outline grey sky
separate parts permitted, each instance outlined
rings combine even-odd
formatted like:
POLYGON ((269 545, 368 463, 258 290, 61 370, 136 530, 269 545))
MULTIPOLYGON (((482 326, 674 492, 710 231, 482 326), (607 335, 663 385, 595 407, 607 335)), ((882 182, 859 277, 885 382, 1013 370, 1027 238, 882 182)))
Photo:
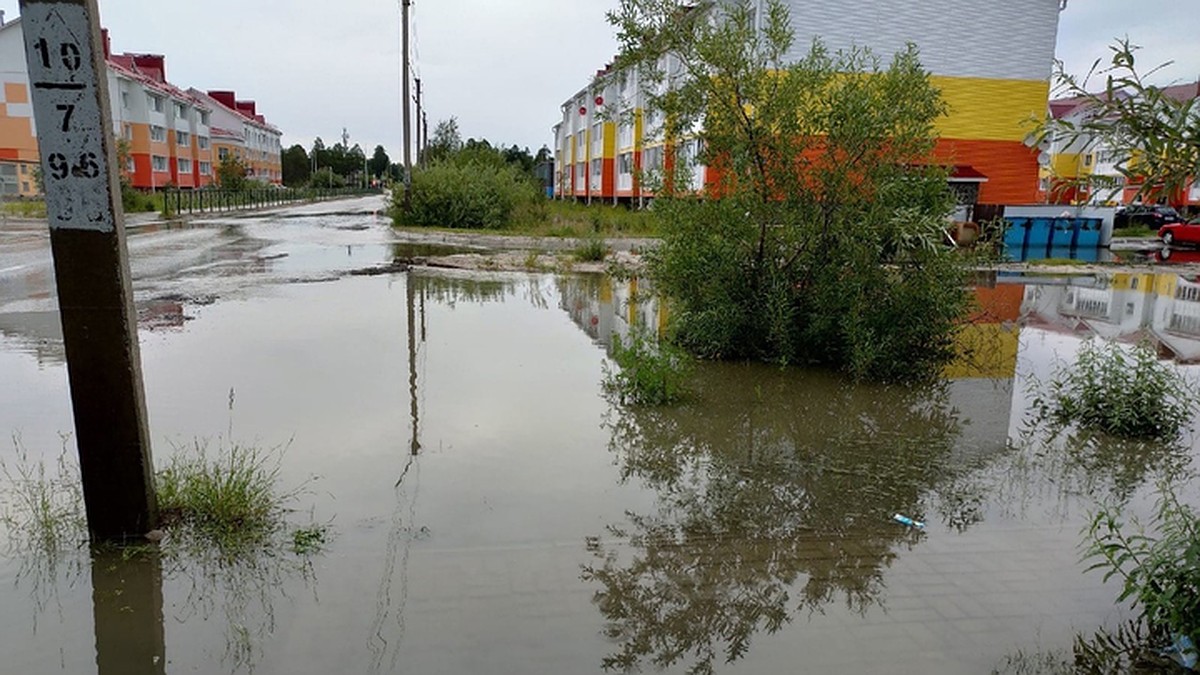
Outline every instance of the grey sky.
MULTIPOLYGON (((100 0, 102 18, 118 51, 165 53, 169 78, 177 85, 205 89, 235 89, 241 96, 257 100, 260 112, 284 131, 284 144, 300 143, 308 148, 317 135, 331 145, 346 126, 352 139, 370 152, 376 144, 383 144, 394 159, 400 158, 399 0, 275 0, 100 0)), ((614 53, 615 39, 603 16, 618 0, 413 0, 415 67, 425 84, 431 129, 438 119, 457 115, 463 135, 536 148, 552 142, 550 127, 557 121, 559 104, 579 90, 614 53)), ((1086 71, 1094 59, 1106 56, 1114 37, 1127 35, 1145 47, 1141 63, 1177 62, 1159 78, 1163 83, 1200 77, 1200 0, 1070 0, 1060 25, 1059 56, 1072 72, 1086 71)), ((17 13, 17 0, 0 0, 10 19, 17 13)))

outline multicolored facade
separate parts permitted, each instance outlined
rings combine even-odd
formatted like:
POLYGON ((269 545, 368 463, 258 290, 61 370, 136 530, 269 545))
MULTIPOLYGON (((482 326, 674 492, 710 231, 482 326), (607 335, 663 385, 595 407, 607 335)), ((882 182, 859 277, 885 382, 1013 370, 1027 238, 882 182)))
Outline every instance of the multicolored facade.
MULTIPOLYGON (((921 59, 949 107, 949 115, 940 121, 934 160, 954 168, 950 179, 981 204, 1036 204, 1039 196, 1038 151, 1025 145, 1035 122, 1046 114, 1061 0, 928 0, 918 3, 907 0, 787 0, 795 35, 794 61, 800 59, 816 37, 832 51, 864 46, 885 59, 914 43, 921 49, 921 59)), ((645 98, 636 72, 614 72, 599 70, 593 86, 583 89, 561 106, 562 120, 555 126, 557 171, 555 193, 558 197, 616 202, 648 196, 635 181, 637 175, 698 155, 699 141, 690 138, 670 147, 662 145, 661 122, 644 104, 645 98)), ((695 166, 692 186, 703 187, 707 182, 707 167, 695 166)))
MULTIPOLYGON (((1041 172, 1041 201, 1054 204, 1102 204, 1107 205, 1130 204, 1136 201, 1150 201, 1160 197, 1176 206, 1200 206, 1200 177, 1196 177, 1188 188, 1175 195, 1143 195, 1141 184, 1128 184, 1117 166, 1129 160, 1129 166, 1133 166, 1137 159, 1122 156, 1099 139, 1086 135, 1074 139, 1051 141, 1046 150, 1046 160, 1041 172)), ((1095 115, 1084 97, 1056 99, 1049 104, 1050 114, 1057 120, 1079 126, 1091 121, 1095 115)), ((1165 87, 1161 90, 1164 96, 1180 101, 1189 101, 1200 97, 1200 82, 1165 87)))
MULTIPOLYGON (((149 191, 166 188, 199 189, 215 184, 222 146, 243 159, 249 177, 276 184, 282 184, 281 132, 258 114, 254 101, 238 101, 232 92, 203 92, 178 88, 167 80, 164 55, 112 53, 106 30, 104 40, 113 129, 124 157, 123 173, 133 187, 149 191)), ((36 196, 38 189, 31 176, 40 159, 36 135, 36 126, 29 100, 29 88, 20 18, 0 26, 0 82, 4 96, 0 103, 0 191, 5 195, 36 196)))

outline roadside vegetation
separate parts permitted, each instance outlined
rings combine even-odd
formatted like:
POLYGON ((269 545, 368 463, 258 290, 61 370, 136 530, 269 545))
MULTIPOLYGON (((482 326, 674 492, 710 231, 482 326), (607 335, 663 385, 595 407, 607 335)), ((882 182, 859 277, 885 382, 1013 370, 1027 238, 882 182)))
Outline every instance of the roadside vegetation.
POLYGON ((691 360, 689 355, 668 342, 659 340, 643 327, 635 327, 626 339, 614 334, 610 352, 614 366, 605 364, 604 390, 616 398, 620 403, 638 406, 661 406, 679 402, 687 396, 687 381, 691 368, 691 360))
POLYGON ((515 235, 584 238, 594 235, 613 236, 654 236, 657 232, 657 220, 652 212, 610 204, 585 204, 548 199, 536 174, 537 167, 550 160, 550 149, 543 147, 536 155, 515 146, 494 145, 487 140, 462 139, 455 118, 438 123, 431 138, 428 152, 423 154, 413 175, 408 207, 404 208, 405 195, 402 189, 393 190, 392 212, 395 224, 404 227, 501 232, 515 235))
POLYGON ((704 200, 672 189, 688 181, 689 153, 681 152, 674 175, 650 174, 643 180, 660 195, 655 204, 664 242, 650 257, 651 277, 672 303, 672 340, 701 358, 762 360, 783 363, 825 365, 865 380, 907 381, 933 378, 954 355, 953 336, 968 307, 963 261, 946 244, 946 219, 954 204, 943 171, 929 160, 936 140, 935 123, 947 110, 914 48, 892 56, 886 66, 878 55, 859 50, 833 54, 817 41, 799 62, 787 62, 795 40, 786 5, 774 0, 765 3, 759 31, 754 2, 738 1, 703 16, 672 0, 624 0, 610 16, 622 50, 616 69, 638 66, 652 108, 662 112, 664 138, 699 138, 697 160, 720 170, 720 178, 704 200), (668 75, 659 68, 660 55, 669 51, 680 65, 667 94, 654 93, 668 75))
POLYGON ((1180 501, 1171 488, 1163 487, 1150 521, 1144 524, 1132 519, 1124 521, 1119 507, 1102 508, 1095 516, 1087 533, 1084 558, 1092 563, 1088 570, 1104 570, 1104 579, 1118 578, 1123 586, 1118 601, 1130 600, 1139 611, 1139 619, 1150 630, 1143 645, 1162 647, 1170 646, 1186 658, 1189 652, 1193 665, 1198 655, 1195 648, 1200 644, 1200 514, 1192 507, 1180 501))
MULTIPOLYGON (((160 530, 148 534, 149 541, 161 542, 165 556, 212 554, 228 561, 290 549, 301 556, 319 552, 329 538, 328 525, 309 522, 299 526, 291 524, 292 508, 307 486, 283 490, 278 481, 283 449, 223 444, 211 451, 207 441, 195 441, 189 446, 175 449, 165 468, 157 472, 155 484, 160 514, 160 530)), ((50 563, 86 548, 88 536, 77 462, 65 449, 52 466, 31 458, 21 444, 15 441, 17 461, 0 465, 0 522, 8 531, 8 553, 50 563)))
POLYGON ((1073 424, 1084 431, 1098 431, 1127 439, 1172 440, 1177 439, 1192 419, 1196 409, 1196 389, 1179 372, 1161 361, 1153 348, 1144 343, 1128 348, 1114 342, 1094 339, 1084 342, 1073 364, 1059 364, 1045 388, 1036 382, 1032 406, 1035 424, 1048 423, 1058 430, 1073 424))

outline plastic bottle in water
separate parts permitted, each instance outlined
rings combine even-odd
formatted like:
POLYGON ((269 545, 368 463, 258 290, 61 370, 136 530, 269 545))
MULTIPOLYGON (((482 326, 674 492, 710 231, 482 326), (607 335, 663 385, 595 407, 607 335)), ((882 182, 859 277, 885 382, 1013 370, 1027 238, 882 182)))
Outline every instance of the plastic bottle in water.
POLYGON ((900 514, 894 514, 893 520, 909 527, 920 529, 924 529, 925 525, 923 522, 914 520, 900 514))

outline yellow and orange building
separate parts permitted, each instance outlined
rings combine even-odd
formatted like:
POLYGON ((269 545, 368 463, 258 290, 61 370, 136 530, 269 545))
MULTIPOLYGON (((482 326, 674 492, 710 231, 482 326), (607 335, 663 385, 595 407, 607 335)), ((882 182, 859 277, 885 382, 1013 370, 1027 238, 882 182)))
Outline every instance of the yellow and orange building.
MULTIPOLYGON (((223 151, 242 158, 249 177, 278 185, 282 183, 281 132, 258 113, 254 101, 238 101, 231 92, 201 92, 195 89, 183 90, 168 81, 164 55, 113 53, 106 30, 103 34, 113 130, 126 161, 121 170, 132 186, 146 191, 166 188, 197 189, 216 184, 217 168, 223 151)), ((0 25, 0 82, 3 86, 3 98, 0 102, 0 196, 35 196, 38 192, 33 173, 40 160, 25 63, 24 44, 19 18, 0 25)))
MULTIPOLYGON (((1046 114, 1061 0, 926 0, 917 4, 908 0, 786 0, 795 34, 794 61, 802 58, 814 39, 820 39, 831 51, 868 48, 885 60, 911 43, 919 47, 921 60, 949 107, 949 115, 939 122, 935 160, 952 168, 950 179, 960 196, 979 204, 1030 204, 1039 201, 1038 151, 1025 145, 1035 122, 1046 114)), ((687 139, 669 148, 663 145, 660 120, 645 104, 647 97, 637 72, 613 72, 609 68, 598 72, 593 85, 578 92, 561 106, 561 121, 554 127, 556 163, 555 194, 562 198, 616 202, 648 196, 637 183, 637 175, 664 167, 669 160, 686 162, 699 155, 699 139, 687 139)), ((693 172, 693 188, 708 184, 707 167, 696 165, 693 172)), ((671 72, 670 57, 664 57, 663 70, 671 72)))

